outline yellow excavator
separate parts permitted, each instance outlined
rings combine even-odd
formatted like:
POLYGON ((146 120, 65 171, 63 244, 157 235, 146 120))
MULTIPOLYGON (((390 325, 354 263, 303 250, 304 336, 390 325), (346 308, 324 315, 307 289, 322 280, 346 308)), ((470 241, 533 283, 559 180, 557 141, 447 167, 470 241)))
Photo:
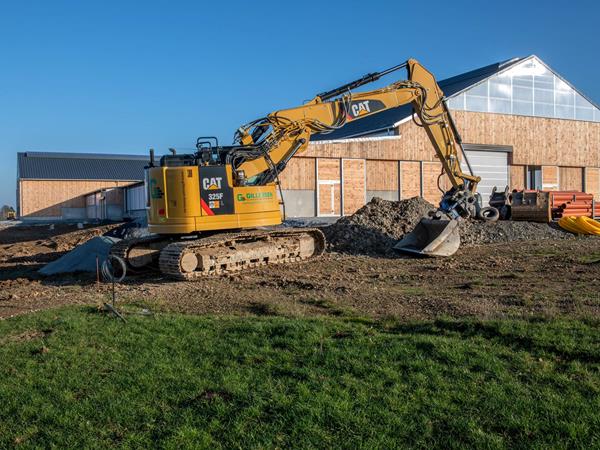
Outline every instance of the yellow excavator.
POLYGON ((331 132, 352 121, 407 104, 413 105, 415 122, 426 131, 451 185, 450 190, 444 193, 439 209, 429 218, 424 219, 395 247, 400 251, 421 255, 440 256, 453 254, 460 244, 456 220, 461 217, 476 217, 492 220, 498 213, 492 208, 482 208, 476 190, 480 177, 462 172, 459 159, 461 140, 444 99, 443 93, 432 74, 414 59, 377 73, 370 73, 359 79, 335 89, 319 94, 303 105, 274 112, 239 128, 235 134, 233 146, 220 146, 215 137, 197 138, 195 154, 177 154, 175 150, 156 161, 152 149, 146 174, 148 225, 151 236, 138 239, 126 239, 114 245, 111 253, 125 260, 130 269, 139 269, 156 262, 163 274, 180 279, 193 279, 209 274, 224 273, 265 264, 303 260, 321 254, 326 246, 324 236, 319 229, 276 227, 282 223, 281 205, 278 195, 279 177, 292 157, 305 151, 313 134, 331 132), (408 78, 368 92, 353 92, 357 88, 403 68, 407 68, 408 78))

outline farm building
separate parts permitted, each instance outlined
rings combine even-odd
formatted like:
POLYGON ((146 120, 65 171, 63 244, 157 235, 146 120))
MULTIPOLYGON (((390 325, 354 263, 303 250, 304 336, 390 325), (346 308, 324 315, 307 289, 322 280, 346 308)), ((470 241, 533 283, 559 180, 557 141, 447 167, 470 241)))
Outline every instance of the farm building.
MULTIPOLYGON (((600 199, 600 108, 537 57, 532 55, 486 66, 439 82, 463 140, 466 154, 475 173, 483 178, 479 188, 485 204, 493 186, 553 190, 585 190, 600 199)), ((288 217, 336 216, 351 214, 375 196, 393 200, 420 195, 435 204, 442 196, 437 184, 441 168, 425 132, 413 123, 411 105, 406 105, 352 122, 330 134, 314 136, 306 151, 294 157, 280 177, 288 217)), ((26 152, 18 155, 17 200, 20 218, 43 220, 116 219, 144 215, 143 168, 149 163, 146 156, 51 153, 26 152)))
POLYGON ((23 220, 49 221, 53 220, 120 219, 126 212, 124 198, 130 198, 130 208, 140 208, 131 202, 139 199, 139 192, 133 194, 120 188, 132 185, 130 190, 135 193, 133 184, 141 182, 144 178, 144 168, 148 163, 148 156, 74 153, 26 152, 17 154, 17 198, 18 216, 23 220))
MULTIPOLYGON (((600 196, 600 108, 537 57, 533 55, 494 64, 438 82, 446 96, 463 141, 467 156, 475 173, 482 177, 480 191, 485 203, 493 187, 581 190, 600 196)), ((375 195, 390 200, 420 195, 434 203, 440 198, 437 181, 441 168, 425 132, 413 123, 411 106, 407 105, 354 121, 330 134, 315 137, 306 152, 293 158, 281 177, 287 215, 292 216, 334 216, 352 213, 375 195)))

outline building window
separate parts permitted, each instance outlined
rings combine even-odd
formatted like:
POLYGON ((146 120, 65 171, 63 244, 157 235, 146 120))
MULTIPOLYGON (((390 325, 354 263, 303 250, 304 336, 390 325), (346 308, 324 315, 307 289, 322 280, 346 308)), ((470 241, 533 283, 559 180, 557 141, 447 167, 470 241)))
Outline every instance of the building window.
POLYGON ((449 106, 453 109, 461 110, 542 117, 600 122, 600 110, 578 93, 567 83, 551 71, 539 59, 533 58, 517 64, 503 73, 498 74, 455 97, 449 99, 449 106))
POLYGON ((542 173, 541 166, 527 166, 527 170, 526 187, 527 189, 536 190, 542 190, 542 173))

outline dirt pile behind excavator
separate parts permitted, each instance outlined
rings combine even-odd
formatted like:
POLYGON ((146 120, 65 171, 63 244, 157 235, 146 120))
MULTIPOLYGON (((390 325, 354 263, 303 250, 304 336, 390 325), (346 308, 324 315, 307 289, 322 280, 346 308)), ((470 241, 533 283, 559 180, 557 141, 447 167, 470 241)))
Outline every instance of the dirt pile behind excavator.
MULTIPOLYGON (((389 201, 375 198, 351 216, 343 217, 333 224, 322 229, 327 238, 329 250, 344 253, 388 256, 397 255, 393 249, 394 245, 407 234, 413 231, 422 218, 431 210, 436 209, 433 205, 418 196, 410 199, 398 201, 389 201)), ((459 221, 457 227, 462 245, 474 245, 510 242, 516 240, 564 239, 575 238, 572 234, 566 232, 551 224, 527 222, 503 221, 492 223, 466 219, 459 221)))
POLYGON ((390 255, 394 254, 392 247, 406 234, 412 231, 419 221, 430 211, 436 208, 421 197, 416 197, 399 201, 389 201, 376 197, 352 215, 340 218, 337 222, 323 229, 327 239, 329 249, 335 251, 356 254, 383 255, 390 255))

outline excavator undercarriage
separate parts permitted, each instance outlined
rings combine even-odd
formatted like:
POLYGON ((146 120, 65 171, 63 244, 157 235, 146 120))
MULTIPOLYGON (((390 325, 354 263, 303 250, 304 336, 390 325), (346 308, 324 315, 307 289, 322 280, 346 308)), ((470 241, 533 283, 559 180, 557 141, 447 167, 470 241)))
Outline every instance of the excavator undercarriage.
POLYGON ((208 275, 225 274, 269 264, 296 262, 321 255, 325 248, 325 238, 321 230, 309 228, 293 229, 279 228, 270 230, 253 230, 225 233, 218 233, 200 238, 165 239, 164 237, 151 236, 144 238, 124 240, 114 245, 111 250, 111 254, 127 261, 128 271, 137 272, 154 268, 172 278, 182 280, 192 280, 208 275))

